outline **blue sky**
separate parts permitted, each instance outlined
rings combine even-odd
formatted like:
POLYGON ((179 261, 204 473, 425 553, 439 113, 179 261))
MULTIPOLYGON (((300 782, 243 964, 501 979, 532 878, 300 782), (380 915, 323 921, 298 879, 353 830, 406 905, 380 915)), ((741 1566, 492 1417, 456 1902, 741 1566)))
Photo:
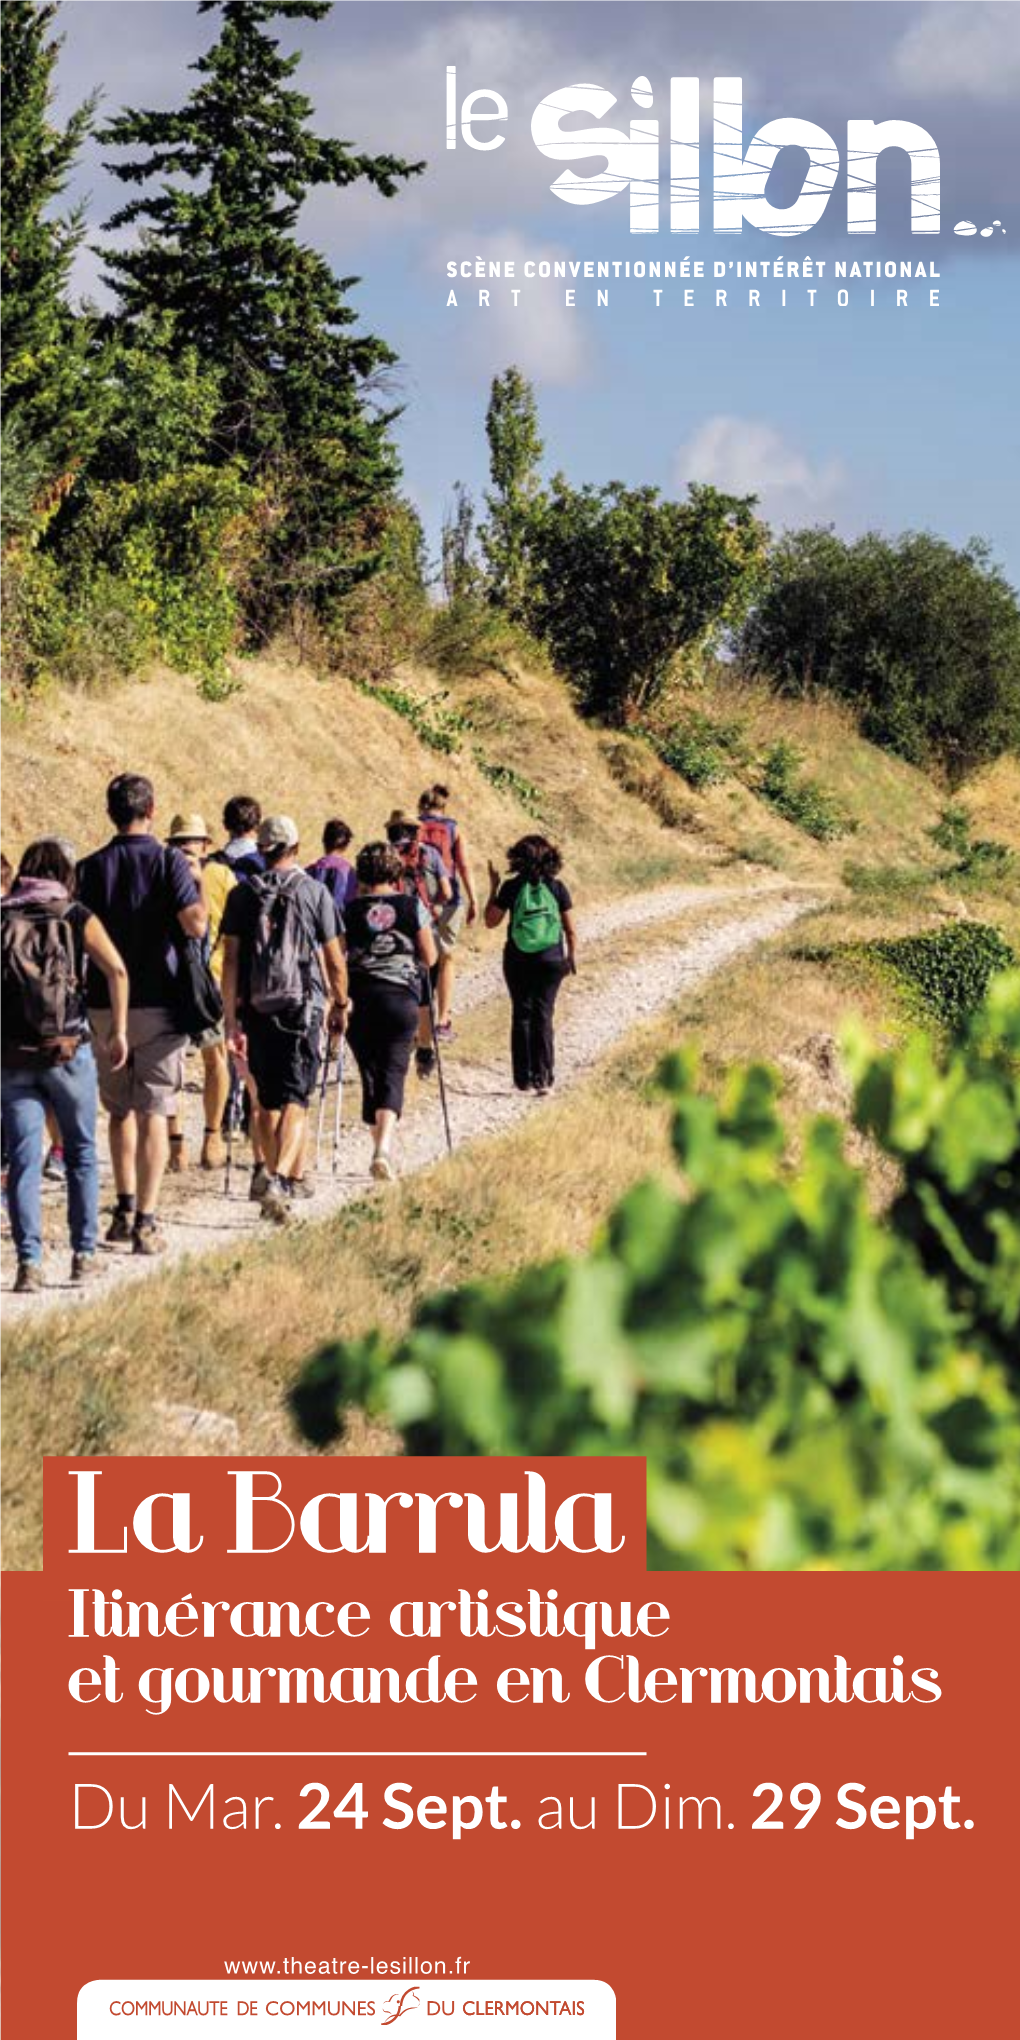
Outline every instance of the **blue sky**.
MULTIPOLYGON (((398 350, 406 488, 423 512, 433 543, 455 479, 481 490, 485 480, 484 411, 490 375, 515 359, 535 380, 550 470, 561 466, 574 481, 616 478, 678 490, 691 478, 758 492, 775 524, 832 521, 842 532, 927 526, 956 541, 981 533, 1020 585, 1020 448, 1015 365, 1020 306, 1020 8, 1007 0, 940 0, 928 5, 863 0, 586 4, 586 0, 467 0, 467 5, 345 0, 323 24, 289 24, 282 39, 305 52, 301 75, 324 131, 430 163, 426 174, 390 203, 365 190, 315 195, 302 225, 340 271, 363 277, 355 298, 364 321, 398 350), (819 226, 781 243, 745 224, 739 245, 711 233, 711 79, 718 74, 744 78, 744 144, 764 120, 794 114, 824 126, 845 153, 847 117, 911 119, 931 131, 942 155, 942 230, 938 237, 911 236, 904 172, 890 155, 879 169, 879 234, 847 242, 842 174, 819 226), (634 77, 647 76, 666 133, 670 75, 701 78, 701 234, 631 237, 625 196, 584 208, 565 205, 549 191, 557 170, 530 141, 530 115, 542 96, 570 82, 596 81, 618 97, 606 123, 627 126, 634 77), (531 288, 513 309, 507 285, 493 284, 490 309, 478 310, 475 285, 458 285, 458 310, 446 307, 448 256, 699 259, 773 257, 824 257, 828 266, 812 311, 792 284, 784 311, 770 283, 753 313, 730 278, 731 308, 715 311, 709 280, 686 311, 669 285, 656 311, 649 285, 611 286, 609 307, 596 311, 591 283, 568 310, 562 282, 531 288), (910 306, 897 311, 886 283, 873 311, 860 284, 848 309, 835 305, 835 258, 934 259, 941 272, 939 310, 924 309, 928 285, 910 285, 910 306), (487 155, 445 148, 445 66, 456 63, 459 91, 496 86, 510 104, 504 147, 487 155), (953 235, 958 219, 1004 226, 989 239, 953 235)), ((190 0, 65 0, 59 84, 66 104, 99 84, 106 107, 177 104, 187 87, 187 64, 215 34, 215 16, 199 17, 190 0)), ((75 180, 93 222, 105 218, 122 196, 91 143, 75 180)), ((77 286, 96 293, 100 265, 93 247, 79 258, 77 286)), ((769 194, 781 203, 798 165, 787 151, 769 194)))

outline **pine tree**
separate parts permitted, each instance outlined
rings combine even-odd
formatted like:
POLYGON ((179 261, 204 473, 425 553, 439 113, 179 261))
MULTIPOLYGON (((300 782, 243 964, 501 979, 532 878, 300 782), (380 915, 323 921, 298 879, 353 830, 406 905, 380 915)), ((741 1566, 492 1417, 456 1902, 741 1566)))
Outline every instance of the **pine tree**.
POLYGON ((0 153, 2 168, 2 301, 3 395, 8 422, 43 472, 78 465, 89 402, 87 375, 88 329, 72 312, 66 294, 70 264, 84 232, 80 210, 61 215, 52 210, 64 189, 74 160, 91 126, 96 100, 88 99, 61 129, 51 119, 52 76, 62 42, 50 34, 58 11, 56 0, 4 0, 0 13, 4 115, 0 153))
POLYGON ((145 230, 105 258, 109 280, 119 297, 119 324, 127 330, 156 309, 171 315, 175 346, 194 348, 221 376, 222 404, 214 437, 224 459, 240 454, 248 474, 266 484, 275 513, 268 521, 261 590, 262 623, 267 629, 296 597, 323 608, 376 562, 368 532, 373 509, 394 490, 400 469, 388 430, 394 415, 375 401, 380 377, 396 360, 386 342, 359 329, 348 295, 358 278, 336 276, 323 256, 297 239, 297 216, 310 189, 367 181, 387 198, 425 165, 354 152, 349 142, 316 136, 310 127, 311 101, 291 83, 300 56, 284 56, 269 29, 274 21, 319 20, 331 10, 328 0, 200 0, 199 10, 223 16, 219 40, 192 67, 200 80, 177 112, 126 110, 105 127, 104 142, 140 152, 108 166, 126 183, 148 187, 108 221, 108 231, 145 230))
POLYGON ((490 519, 480 532, 490 574, 491 599, 516 620, 523 618, 526 602, 528 520, 539 496, 538 464, 543 452, 534 389, 519 369, 513 365, 492 381, 486 424, 493 492, 485 496, 490 519))

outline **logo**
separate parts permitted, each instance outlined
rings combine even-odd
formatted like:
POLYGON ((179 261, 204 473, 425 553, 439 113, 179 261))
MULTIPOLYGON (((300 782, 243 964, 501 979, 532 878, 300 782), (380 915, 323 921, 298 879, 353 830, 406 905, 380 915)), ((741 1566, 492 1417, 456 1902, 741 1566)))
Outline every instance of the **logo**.
POLYGON ((366 917, 370 928, 378 934, 389 930, 394 926, 396 919, 396 913, 392 904, 382 901, 376 901, 368 908, 366 917))
POLYGON ((382 2004, 382 2010, 386 2014, 381 2021, 382 2026, 390 2026, 405 2014, 419 2008, 419 1986, 412 1984, 399 1994, 395 1992, 382 2004))

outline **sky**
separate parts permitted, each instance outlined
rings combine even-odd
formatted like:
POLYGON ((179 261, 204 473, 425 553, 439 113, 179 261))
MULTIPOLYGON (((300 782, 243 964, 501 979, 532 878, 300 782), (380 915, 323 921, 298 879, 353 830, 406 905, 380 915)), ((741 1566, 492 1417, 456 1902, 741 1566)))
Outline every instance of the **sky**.
MULTIPOLYGON (((300 227, 342 275, 361 278, 353 297, 363 324, 394 346, 405 488, 422 512, 433 550, 457 480, 481 494, 486 482, 485 408, 491 376, 515 361, 535 383, 549 474, 561 469, 574 483, 619 480, 680 493, 691 479, 757 495, 774 527, 833 522, 838 531, 933 529, 956 544, 980 534, 1020 586, 1020 427, 1016 397, 1020 283, 1020 7, 1011 0, 655 0, 459 0, 340 0, 326 21, 282 24, 283 45, 304 52, 298 80, 313 100, 319 130, 428 165, 389 202, 364 185, 313 195, 300 227), (745 222, 739 241, 712 233, 712 79, 742 78, 744 147, 764 122, 793 115, 820 125, 838 145, 841 168, 822 219, 805 234, 778 239, 745 222), (615 96, 604 126, 657 117, 663 139, 660 232, 632 236, 625 192, 597 204, 567 205, 550 188, 560 170, 532 142, 531 114, 546 95, 582 80, 615 96), (933 136, 941 158, 941 233, 911 235, 906 157, 890 151, 879 163, 877 235, 847 239, 846 124, 849 118, 912 120, 933 136), (552 281, 523 287, 515 308, 508 284, 456 283, 457 307, 448 306, 448 259, 682 260, 706 263, 689 308, 680 281, 664 285, 656 308, 651 282, 608 283, 608 305, 595 305, 596 283, 552 281), (696 236, 668 232, 669 79, 700 79, 700 230, 696 236), (759 309, 745 303, 749 284, 726 277, 727 309, 714 307, 713 261, 773 259, 826 261, 812 308, 803 283, 762 283, 759 309), (486 86, 507 100, 508 119, 474 132, 505 139, 489 152, 446 146, 446 69, 456 65, 458 100, 486 86), (934 260, 939 283, 908 283, 908 306, 896 308, 893 283, 853 284, 849 306, 837 305, 834 261, 934 260), (637 77, 651 86, 651 116, 631 100, 637 77), (979 230, 963 238, 953 228, 965 219, 979 230)), ((178 105, 188 89, 188 65, 217 34, 215 13, 199 16, 192 0, 63 0, 58 88, 64 111, 99 86, 104 110, 178 105)), ((72 186, 95 229, 125 197, 94 139, 86 146, 72 186)), ((808 159, 789 148, 780 154, 767 191, 774 205, 792 203, 808 159)), ((101 300, 101 233, 93 231, 76 264, 75 289, 101 300)), ((567 117, 562 132, 598 124, 590 114, 567 117)), ((606 170, 598 154, 576 166, 581 174, 606 170)))

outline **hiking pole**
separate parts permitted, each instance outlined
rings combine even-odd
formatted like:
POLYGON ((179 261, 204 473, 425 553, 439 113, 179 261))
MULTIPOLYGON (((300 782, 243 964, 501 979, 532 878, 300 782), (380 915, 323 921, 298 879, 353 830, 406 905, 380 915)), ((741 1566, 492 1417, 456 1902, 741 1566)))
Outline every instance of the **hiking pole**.
POLYGON ((335 1177, 338 1171, 340 1146, 345 1058, 345 1037, 341 1036, 339 1041, 336 1080, 331 1174, 335 1177))
POLYGON ((326 1095, 329 1072, 331 1043, 328 1034, 324 1046, 321 1083, 319 1089, 318 1111, 315 1150, 315 1164, 317 1172, 320 1165, 326 1095))
POLYGON ((436 1057, 436 1066, 448 1153, 452 1154, 453 1146, 442 1057, 439 1046, 434 991, 430 972, 426 972, 431 1032, 434 1052, 436 1057))
POLYGON ((230 1057, 229 1062, 230 1080, 225 1118, 226 1130, 226 1155, 224 1179, 224 1196, 229 1199, 232 1180, 234 1140, 239 1130, 242 1113, 243 1085, 234 1058, 230 1057))

